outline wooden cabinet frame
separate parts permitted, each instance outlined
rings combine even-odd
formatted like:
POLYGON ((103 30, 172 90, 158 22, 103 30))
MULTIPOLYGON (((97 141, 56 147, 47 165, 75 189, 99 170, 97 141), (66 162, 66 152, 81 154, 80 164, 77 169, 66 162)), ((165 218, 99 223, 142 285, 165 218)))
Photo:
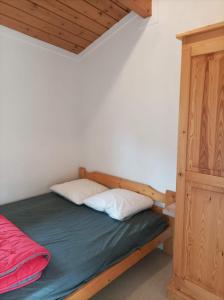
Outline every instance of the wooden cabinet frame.
POLYGON ((182 40, 182 55, 179 130, 177 174, 176 209, 173 276, 169 286, 169 300, 224 300, 224 294, 224 22, 211 25, 176 36, 182 40), (211 253, 211 260, 205 258, 202 266, 198 264, 199 257, 208 258, 211 253), (205 69, 194 69, 196 64, 205 69), (200 99, 200 93, 203 93, 203 104, 200 99), (194 100, 196 104, 195 108, 191 106, 194 100), (205 60, 206 70, 203 64, 205 60), (205 119, 200 119, 201 115, 205 119))

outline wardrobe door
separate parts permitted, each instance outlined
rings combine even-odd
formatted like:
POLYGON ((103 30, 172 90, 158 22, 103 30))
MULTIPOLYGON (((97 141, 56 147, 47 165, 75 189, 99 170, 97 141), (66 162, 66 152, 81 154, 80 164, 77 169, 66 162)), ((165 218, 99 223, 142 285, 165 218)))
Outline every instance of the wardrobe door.
POLYGON ((186 157, 184 193, 183 237, 182 246, 182 256, 180 285, 183 292, 190 295, 195 299, 218 300, 224 299, 224 65, 224 51, 211 52, 198 55, 192 55, 193 49, 191 50, 189 97, 187 123, 186 157))

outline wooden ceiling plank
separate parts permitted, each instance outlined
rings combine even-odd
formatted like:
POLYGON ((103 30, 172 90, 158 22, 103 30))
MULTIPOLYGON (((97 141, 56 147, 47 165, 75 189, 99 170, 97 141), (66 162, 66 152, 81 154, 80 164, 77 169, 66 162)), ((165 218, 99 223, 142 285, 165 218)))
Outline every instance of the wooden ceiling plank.
POLYGON ((121 7, 114 3, 110 0, 84 0, 87 2, 98 9, 102 11, 108 15, 112 17, 116 20, 118 21, 123 18, 123 17, 127 15, 127 11, 121 8, 121 7))
POLYGON ((139 15, 145 18, 148 17, 150 17, 152 14, 152 1, 150 0, 113 0, 115 3, 123 5, 127 7, 131 10, 135 12, 139 15))
POLYGON ((1 24, 49 43, 75 53, 79 53, 87 47, 108 29, 115 24, 132 10, 144 17, 151 16, 151 0, 0 0, 0 24, 1 24))
POLYGON ((94 21, 74 10, 73 9, 66 6, 61 3, 54 0, 31 0, 32 2, 37 4, 37 5, 46 9, 72 22, 73 23, 78 25, 88 30, 89 31, 99 35, 103 34, 107 29, 106 27, 94 21))
POLYGON ((82 14, 99 23, 108 28, 112 27, 117 21, 111 17, 104 13, 100 10, 91 5, 84 0, 56 0, 59 2, 77 11, 82 14))
POLYGON ((120 7, 124 10, 129 13, 131 10, 122 4, 117 1, 116 3, 116 0, 110 0, 110 1, 120 7))
POLYGON ((7 16, 1 15, 0 13, 0 24, 15 30, 23 33, 30 36, 51 44, 58 47, 62 48, 66 50, 77 54, 81 52, 83 48, 79 46, 65 41, 55 36, 40 30, 36 28, 26 24, 13 19, 7 16))
POLYGON ((6 3, 10 5, 26 12, 35 17, 37 17, 40 19, 65 30, 75 35, 77 35, 88 41, 93 41, 99 36, 89 31, 88 31, 81 27, 67 20, 62 17, 57 15, 46 9, 41 7, 35 3, 31 1, 27 0, 7 0, 6 3))
POLYGON ((85 40, 66 31, 60 29, 38 18, 32 16, 22 11, 3 2, 4 1, 9 1, 7 0, 0 0, 0 10, 3 15, 10 17, 18 21, 20 21, 34 27, 53 35, 57 36, 59 38, 72 43, 77 44, 82 47, 85 48, 90 44, 90 42, 85 40))

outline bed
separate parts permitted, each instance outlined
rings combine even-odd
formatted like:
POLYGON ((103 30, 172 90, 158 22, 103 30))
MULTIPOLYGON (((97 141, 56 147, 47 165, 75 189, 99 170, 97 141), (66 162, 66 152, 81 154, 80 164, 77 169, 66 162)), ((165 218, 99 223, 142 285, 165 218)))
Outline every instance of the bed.
MULTIPOLYGON (((16 224, 21 229, 39 243, 49 249, 52 254, 52 259, 41 279, 30 285, 18 290, 1 295, 1 300, 36 300, 45 299, 49 300, 64 299, 71 300, 88 299, 150 252, 161 243, 171 238, 171 233, 168 221, 156 208, 144 211, 123 222, 112 219, 107 215, 89 208, 84 205, 78 206, 52 192, 47 194, 0 206, 0 213, 16 224)), ((155 190, 148 186, 97 172, 88 173, 85 169, 80 168, 80 178, 87 178, 103 184, 109 187, 122 187, 149 195, 154 199, 167 204, 174 200, 174 194, 169 192, 166 195, 155 190)))

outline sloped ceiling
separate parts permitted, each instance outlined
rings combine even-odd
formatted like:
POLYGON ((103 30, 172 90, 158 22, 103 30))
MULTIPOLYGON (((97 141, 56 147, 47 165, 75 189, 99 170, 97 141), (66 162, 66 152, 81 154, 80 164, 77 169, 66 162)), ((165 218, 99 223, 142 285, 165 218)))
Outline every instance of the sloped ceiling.
POLYGON ((105 32, 130 12, 131 10, 134 11, 143 17, 151 16, 151 0, 0 0, 0 24, 33 37, 77 54, 86 48, 105 32))

